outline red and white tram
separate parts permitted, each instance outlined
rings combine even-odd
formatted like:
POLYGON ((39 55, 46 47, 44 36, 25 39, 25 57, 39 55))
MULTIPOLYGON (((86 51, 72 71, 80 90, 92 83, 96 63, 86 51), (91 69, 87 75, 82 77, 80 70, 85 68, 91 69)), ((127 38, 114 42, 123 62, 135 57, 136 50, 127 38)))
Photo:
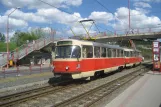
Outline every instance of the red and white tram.
POLYGON ((67 39, 65 40, 61 40, 57 42, 55 52, 55 58, 53 61, 53 72, 55 76, 61 76, 70 77, 74 79, 87 78, 89 78, 98 75, 102 73, 106 73, 119 69, 123 69, 124 67, 133 66, 137 64, 141 63, 142 59, 139 55, 140 52, 138 51, 132 50, 134 49, 123 48, 117 45, 110 45, 106 44, 79 40, 67 39))

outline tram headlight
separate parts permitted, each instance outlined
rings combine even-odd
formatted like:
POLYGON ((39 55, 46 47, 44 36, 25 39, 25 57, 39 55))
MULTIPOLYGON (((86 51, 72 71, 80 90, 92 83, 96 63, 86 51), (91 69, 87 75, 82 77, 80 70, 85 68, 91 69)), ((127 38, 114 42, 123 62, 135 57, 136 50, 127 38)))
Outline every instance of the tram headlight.
POLYGON ((69 68, 69 66, 66 66, 66 70, 70 69, 69 68))

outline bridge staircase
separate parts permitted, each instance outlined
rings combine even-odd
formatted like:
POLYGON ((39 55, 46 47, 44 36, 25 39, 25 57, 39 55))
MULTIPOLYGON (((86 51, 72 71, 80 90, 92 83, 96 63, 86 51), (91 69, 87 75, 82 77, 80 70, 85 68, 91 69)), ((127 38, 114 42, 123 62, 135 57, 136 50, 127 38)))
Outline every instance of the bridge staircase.
POLYGON ((13 60, 15 62, 23 58, 32 52, 36 50, 39 50, 48 45, 51 43, 54 43, 54 38, 50 37, 52 38, 49 37, 47 38, 41 38, 32 42, 23 45, 18 48, 17 48, 13 51, 8 53, 7 55, 7 53, 0 56, 0 67, 2 67, 6 65, 7 65, 8 62, 9 64, 9 60, 13 60))

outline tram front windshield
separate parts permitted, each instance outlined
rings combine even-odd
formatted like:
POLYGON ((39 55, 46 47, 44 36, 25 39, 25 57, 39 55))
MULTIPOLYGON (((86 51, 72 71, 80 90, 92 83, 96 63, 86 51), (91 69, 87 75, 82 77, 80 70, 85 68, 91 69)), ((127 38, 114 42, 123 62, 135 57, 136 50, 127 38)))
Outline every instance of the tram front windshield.
POLYGON ((81 52, 81 50, 79 46, 76 46, 70 45, 68 46, 57 46, 56 49, 55 53, 56 51, 55 58, 80 58, 81 52))

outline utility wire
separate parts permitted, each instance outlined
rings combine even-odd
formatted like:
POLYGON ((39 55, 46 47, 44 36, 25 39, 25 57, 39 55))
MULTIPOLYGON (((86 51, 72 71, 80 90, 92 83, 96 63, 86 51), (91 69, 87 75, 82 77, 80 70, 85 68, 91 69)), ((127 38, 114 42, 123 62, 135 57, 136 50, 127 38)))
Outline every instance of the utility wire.
MULTIPOLYGON (((117 19, 120 19, 111 12, 113 11, 111 11, 105 6, 100 2, 97 0, 93 0, 95 1, 104 8, 109 12, 113 14, 117 19)), ((127 23, 120 20, 118 21, 120 21, 127 24, 127 23)))
POLYGON ((69 12, 59 8, 53 5, 42 0, 37 0, 39 1, 50 6, 55 8, 63 12, 67 13, 71 15, 72 14, 72 15, 77 17, 80 18, 79 16, 73 14, 69 12))
MULTIPOLYGON (((96 2, 104 8, 109 12, 112 13, 109 9, 97 0, 95 0, 96 2)), ((141 13, 139 14, 132 14, 129 16, 131 16, 144 15, 141 13)), ((154 13, 160 13, 161 11, 157 11, 155 12, 151 12, 154 13)), ((115 18, 120 19, 118 17, 115 18)), ((124 21, 119 20, 122 22, 124 21)), ((125 23, 127 24, 126 21, 125 23)), ((153 1, 154 1, 155 0, 153 0, 153 1)))
POLYGON ((105 9, 111 13, 113 13, 101 3, 97 0, 95 0, 98 4, 105 8, 105 9))
MULTIPOLYGON (((49 6, 53 7, 63 12, 67 13, 71 15, 71 14, 74 16, 76 16, 77 18, 80 18, 79 16, 75 15, 67 11, 65 11, 66 10, 61 9, 51 4, 46 2, 42 0, 37 0, 45 4, 49 5, 49 6)), ((109 30, 104 28, 103 29, 107 30, 107 31, 112 32, 112 31, 109 30)), ((102 27, 99 26, 101 29, 102 27)), ((107 9, 107 10, 109 10, 107 9)), ((95 25, 96 25, 96 24, 95 25)), ((98 26, 98 25, 97 25, 98 26)), ((97 28, 98 29, 98 28, 97 28)))

